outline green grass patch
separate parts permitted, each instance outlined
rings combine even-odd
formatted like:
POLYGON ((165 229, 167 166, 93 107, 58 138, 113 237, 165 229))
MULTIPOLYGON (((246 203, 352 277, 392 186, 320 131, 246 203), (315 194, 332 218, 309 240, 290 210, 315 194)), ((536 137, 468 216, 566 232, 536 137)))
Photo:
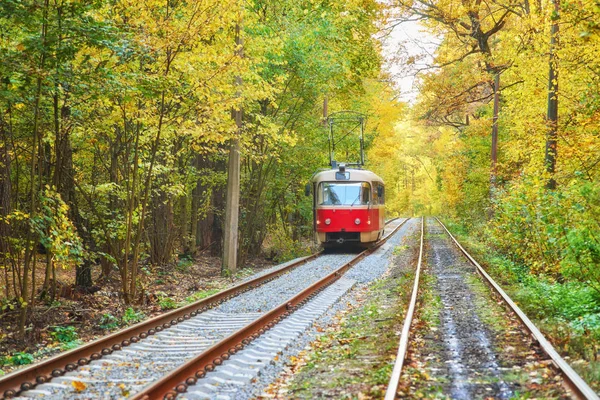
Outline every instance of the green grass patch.
POLYGON ((213 295, 221 291, 219 290, 221 289, 210 289, 206 290, 198 291, 189 296, 185 298, 181 305, 185 305, 188 304, 204 299, 213 295))

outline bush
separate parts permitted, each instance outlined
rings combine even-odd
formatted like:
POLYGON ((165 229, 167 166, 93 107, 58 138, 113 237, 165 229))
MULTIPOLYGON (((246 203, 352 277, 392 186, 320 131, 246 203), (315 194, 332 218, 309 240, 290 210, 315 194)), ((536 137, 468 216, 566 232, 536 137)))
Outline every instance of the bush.
POLYGON ((69 326, 65 327, 55 326, 50 333, 51 337, 55 340, 61 343, 66 343, 75 341, 77 339, 78 335, 76 328, 73 326, 69 326))
POLYGON ((179 261, 177 263, 177 267, 175 268, 181 272, 187 272, 189 269, 194 263, 194 261, 192 257, 188 255, 185 255, 180 257, 179 261))
POLYGON ((11 364, 16 365, 26 365, 30 364, 34 361, 34 357, 32 354, 24 352, 17 352, 10 357, 10 360, 11 364))
POLYGON ((127 325, 135 323, 142 321, 145 317, 145 314, 142 312, 138 312, 133 309, 134 308, 129 307, 125 312, 123 316, 122 317, 122 322, 127 325))
POLYGON ((219 289, 207 289, 209 290, 205 290, 196 292, 189 296, 185 298, 184 303, 184 304, 191 303, 201 300, 219 292, 221 290, 219 289))
POLYGON ((590 287, 577 282, 565 283, 558 283, 534 277, 530 277, 524 280, 524 284, 516 294, 517 299, 529 316, 540 320, 547 319, 557 319, 567 321, 574 321, 592 314, 600 312, 600 300, 597 293, 590 287))
POLYGON ((495 198, 495 216, 488 226, 489 244, 499 249, 516 263, 527 266, 533 275, 546 275, 556 281, 575 280, 592 287, 600 293, 600 271, 597 267, 600 263, 600 237, 597 233, 600 216, 600 188, 582 179, 576 179, 570 184, 553 191, 547 190, 541 181, 523 179, 514 182, 495 198))
POLYGON ((596 340, 600 339, 600 312, 595 314, 589 314, 579 318, 571 322, 571 326, 577 333, 582 334, 590 333, 594 336, 596 340))
POLYGON ((163 292, 157 292, 156 294, 158 297, 158 304, 163 311, 177 308, 177 303, 173 299, 169 297, 163 292))
POLYGON ((297 240, 292 240, 287 232, 278 224, 272 224, 269 228, 269 235, 265 243, 265 252, 277 262, 284 262, 299 257, 310 255, 311 251, 310 245, 297 240))
POLYGON ((100 320, 100 328, 107 330, 111 330, 114 329, 119 326, 119 319, 110 313, 107 313, 103 314, 100 320))
POLYGON ((60 347, 61 351, 65 351, 73 349, 79 346, 82 342, 79 340, 74 340, 74 341, 63 343, 62 343, 60 347))

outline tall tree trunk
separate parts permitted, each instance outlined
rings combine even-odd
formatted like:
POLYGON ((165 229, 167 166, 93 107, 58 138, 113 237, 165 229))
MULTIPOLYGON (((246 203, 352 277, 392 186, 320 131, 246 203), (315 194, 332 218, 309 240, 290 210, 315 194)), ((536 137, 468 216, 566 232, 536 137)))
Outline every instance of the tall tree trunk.
MULTIPOLYGON (((238 237, 239 231, 238 227, 239 219, 240 174, 240 145, 239 138, 232 139, 229 155, 228 175, 227 184, 227 193, 225 213, 224 236, 223 254, 222 273, 232 275, 237 271, 238 243, 238 237)), ((241 130, 241 110, 236 110, 236 123, 238 126, 238 130, 241 130)))
POLYGON ((12 205, 11 201, 12 195, 12 189, 10 177, 10 171, 11 165, 9 131, 8 127, 5 123, 3 118, 0 118, 0 266, 2 266, 4 271, 5 286, 4 290, 6 299, 10 297, 8 268, 9 264, 10 244, 9 240, 11 232, 10 226, 5 219, 12 211, 12 205))
POLYGON ((189 205, 191 197, 191 193, 187 193, 180 197, 178 201, 178 211, 177 223, 179 227, 179 239, 182 252, 187 255, 192 254, 194 249, 193 242, 190 238, 190 222, 189 205))
POLYGON ((492 138, 491 151, 491 186, 493 190, 497 182, 497 158, 498 136, 498 122, 499 112, 500 78, 500 73, 499 71, 494 74, 494 89, 493 112, 492 138))
MULTIPOLYGON (((150 240, 150 259, 153 264, 162 265, 170 261, 174 251, 175 237, 176 230, 174 225, 174 221, 172 200, 166 192, 160 189, 158 194, 154 195, 151 200, 152 204, 152 216, 151 225, 148 230, 148 236, 150 240)), ((163 179, 167 179, 163 175, 163 179)))
MULTIPOLYGON (((201 241, 201 237, 198 232, 200 231, 200 218, 199 214, 200 208, 200 197, 202 193, 201 186, 202 181, 198 179, 192 191, 191 198, 190 220, 191 230, 191 240, 190 253, 195 254, 201 241)), ((200 167, 202 158, 198 153, 192 162, 196 172, 200 171, 200 167)))
POLYGON ((210 247, 212 256, 217 256, 222 254, 224 234, 224 212, 217 212, 216 209, 221 210, 226 199, 224 187, 217 187, 213 189, 212 198, 212 204, 209 216, 212 220, 210 227, 211 229, 211 242, 210 247))
MULTIPOLYGON (((233 274, 237 271, 238 257, 239 215, 240 185, 240 139, 242 131, 243 117, 243 112, 241 104, 238 104, 232 112, 236 125, 236 135, 231 141, 229 154, 229 158, 227 182, 227 192, 225 214, 224 234, 222 268, 221 272, 224 274, 233 274)), ((235 39, 236 43, 236 57, 243 58, 243 40, 241 36, 241 15, 240 20, 236 25, 235 31, 236 35, 235 39)), ((241 99, 241 93, 242 79, 239 75, 235 77, 235 82, 238 89, 236 95, 237 99, 241 99)))
MULTIPOLYGON (((34 113, 30 168, 30 188, 29 195, 30 209, 29 211, 31 220, 37 216, 37 196, 39 195, 41 187, 41 176, 36 176, 36 169, 40 175, 42 173, 39 157, 39 139, 41 104, 43 83, 42 76, 38 75, 36 82, 36 90, 34 102, 34 113)), ((29 297, 29 279, 30 269, 35 267, 35 259, 34 255, 37 250, 37 242, 34 238, 34 234, 30 228, 26 235, 26 247, 22 272, 21 289, 20 297, 26 302, 21 305, 18 328, 19 332, 19 336, 21 340, 25 340, 25 330, 28 310, 27 301, 29 297)), ((48 26, 47 23, 49 4, 49 0, 45 0, 43 8, 43 21, 40 36, 42 48, 46 47, 47 30, 48 26)), ((40 57, 39 68, 40 70, 39 75, 45 68, 46 55, 43 51, 40 57)))
POLYGON ((552 190, 556 188, 556 181, 554 175, 556 170, 557 150, 558 120, 558 77, 557 58, 556 53, 558 44, 559 24, 558 26, 559 16, 559 4, 558 0, 553 0, 554 10, 552 17, 549 63, 548 86, 547 131, 545 150, 545 157, 544 161, 549 177, 545 187, 552 190))

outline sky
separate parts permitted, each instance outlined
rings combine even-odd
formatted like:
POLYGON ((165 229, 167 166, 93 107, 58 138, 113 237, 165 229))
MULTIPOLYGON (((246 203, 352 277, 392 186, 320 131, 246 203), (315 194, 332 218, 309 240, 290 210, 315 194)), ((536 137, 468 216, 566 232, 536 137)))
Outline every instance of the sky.
POLYGON ((400 100, 411 103, 415 101, 418 94, 418 72, 428 69, 433 64, 433 55, 437 46, 438 39, 425 31, 425 28, 416 21, 408 21, 394 26, 389 34, 382 35, 383 53, 386 59, 386 63, 385 68, 391 75, 395 84, 400 90, 400 100))

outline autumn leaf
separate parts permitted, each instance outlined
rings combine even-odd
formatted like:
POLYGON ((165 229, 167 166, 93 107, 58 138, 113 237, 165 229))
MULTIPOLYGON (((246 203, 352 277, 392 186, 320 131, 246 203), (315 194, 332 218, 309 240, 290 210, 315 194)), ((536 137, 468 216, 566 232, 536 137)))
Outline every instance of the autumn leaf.
POLYGON ((125 384, 122 383, 117 386, 120 388, 122 396, 126 396, 125 397, 129 396, 130 392, 128 388, 127 388, 125 384))
POLYGON ((87 386, 84 382, 78 381, 72 381, 71 385, 72 385, 74 389, 78 392, 81 392, 87 388, 87 386))

